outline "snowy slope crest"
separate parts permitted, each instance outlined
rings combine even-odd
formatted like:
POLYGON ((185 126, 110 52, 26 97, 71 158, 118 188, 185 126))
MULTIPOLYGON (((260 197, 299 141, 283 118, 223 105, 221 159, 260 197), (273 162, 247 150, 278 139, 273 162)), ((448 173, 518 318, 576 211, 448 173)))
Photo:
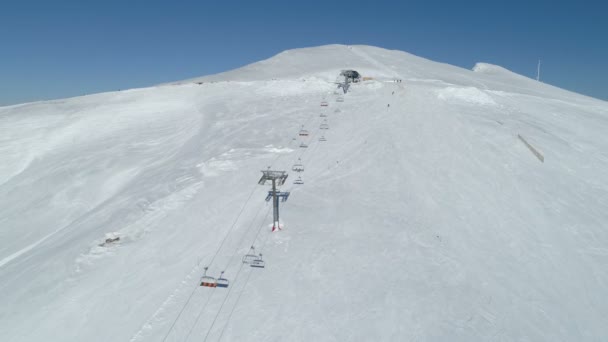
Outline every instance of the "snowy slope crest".
POLYGON ((476 63, 472 70, 475 72, 479 73, 492 74, 514 74, 514 73, 500 66, 487 63, 477 62, 479 63, 476 63))
POLYGON ((407 53, 366 46, 332 45, 286 51, 266 60, 227 72, 161 86, 0 108, 0 304, 0 341, 412 341, 601 341, 608 335, 608 182, 608 103, 549 86, 489 64, 477 64, 473 71, 431 61, 407 53), (262 172, 269 167, 290 173, 282 190, 291 192, 288 201, 281 203, 282 232, 270 233, 272 214, 266 198, 270 186, 257 184, 262 172), (371 79, 352 86, 346 95, 336 88, 339 71, 352 68, 371 79), (225 276, 230 282, 228 289, 198 286, 206 266, 211 277, 225 276), (241 261, 252 245, 262 255, 267 267, 254 269, 241 261), (304 165, 301 173, 292 172, 295 163, 304 165))

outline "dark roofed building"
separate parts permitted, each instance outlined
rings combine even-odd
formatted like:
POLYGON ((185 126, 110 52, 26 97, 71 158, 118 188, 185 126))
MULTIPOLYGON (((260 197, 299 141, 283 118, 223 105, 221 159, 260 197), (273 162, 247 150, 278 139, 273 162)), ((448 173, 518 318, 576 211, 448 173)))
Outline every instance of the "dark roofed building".
POLYGON ((360 80, 361 76, 357 71, 353 70, 341 70, 343 71, 339 74, 345 77, 347 81, 352 82, 357 82, 360 80))

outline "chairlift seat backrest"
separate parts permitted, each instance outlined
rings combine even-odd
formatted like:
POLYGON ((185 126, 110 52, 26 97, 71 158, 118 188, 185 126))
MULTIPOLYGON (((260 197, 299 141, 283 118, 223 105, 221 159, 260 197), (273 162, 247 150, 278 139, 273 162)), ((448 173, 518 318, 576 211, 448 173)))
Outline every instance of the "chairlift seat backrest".
POLYGON ((245 264, 249 264, 254 260, 258 258, 258 255, 255 254, 255 248, 252 246, 251 246, 249 251, 250 252, 243 256, 242 261, 245 264))
POLYGON ((265 268, 265 261, 261 260, 256 260, 250 264, 250 267, 261 268, 265 268))
POLYGON ((206 273, 208 269, 208 267, 205 267, 204 269, 205 271, 203 277, 202 277, 200 282, 200 286, 209 287, 215 287, 217 286, 217 282, 215 278, 210 276, 207 276, 206 273))
POLYGON ((262 258, 262 254, 259 254, 259 258, 258 256, 250 265, 252 267, 260 268, 264 268, 265 267, 265 263, 263 259, 262 258))
POLYGON ((257 255, 253 254, 245 254, 247 255, 243 256, 242 261, 244 264, 249 264, 255 260, 256 258, 257 260, 257 255))
POLYGON ((223 277, 224 272, 222 271, 220 276, 216 281, 217 287, 223 288, 227 288, 229 284, 229 280, 223 277))
POLYGON ((201 278, 201 281, 200 286, 207 287, 217 287, 217 283, 215 279, 215 278, 209 276, 205 276, 201 278))

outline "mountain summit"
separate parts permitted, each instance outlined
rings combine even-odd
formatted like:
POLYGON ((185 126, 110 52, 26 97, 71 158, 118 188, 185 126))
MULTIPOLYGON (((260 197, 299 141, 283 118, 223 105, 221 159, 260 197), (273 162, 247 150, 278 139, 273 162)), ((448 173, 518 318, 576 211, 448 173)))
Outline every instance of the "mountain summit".
POLYGON ((286 51, 269 59, 227 72, 159 86, 0 108, 0 148, 3 162, 0 168, 0 341, 33 341, 429 341, 598 341, 608 335, 608 210, 608 137, 608 104, 529 79, 494 65, 478 63, 472 71, 431 61, 407 53, 366 46, 332 45, 286 51), (270 188, 257 182, 268 167, 289 173, 281 191, 291 193, 280 205, 282 230, 272 233, 272 205, 265 201, 270 188), (363 77, 344 94, 337 84, 343 69, 357 70, 363 77), (204 276, 227 279, 228 287, 200 287, 204 276), (264 268, 251 266, 247 254, 264 261, 264 268))

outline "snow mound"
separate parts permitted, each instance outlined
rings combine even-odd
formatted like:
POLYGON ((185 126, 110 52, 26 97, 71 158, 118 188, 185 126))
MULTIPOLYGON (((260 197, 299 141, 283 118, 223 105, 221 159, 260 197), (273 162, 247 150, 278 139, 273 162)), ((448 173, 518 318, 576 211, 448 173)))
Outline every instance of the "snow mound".
POLYGON ((501 66, 496 65, 487 63, 477 62, 479 63, 476 63, 472 70, 475 72, 480 73, 490 74, 507 73, 513 73, 513 72, 501 66))
POLYGON ((520 74, 516 73, 501 66, 496 65, 487 63, 483 63, 479 62, 473 67, 472 71, 478 74, 482 75, 486 75, 491 77, 497 79, 509 82, 517 81, 526 83, 531 82, 533 83, 537 81, 530 78, 520 74))
POLYGON ((477 88, 473 87, 448 87, 438 91, 438 99, 446 101, 457 101, 475 104, 484 105, 496 105, 496 102, 488 94, 481 90, 477 88))

